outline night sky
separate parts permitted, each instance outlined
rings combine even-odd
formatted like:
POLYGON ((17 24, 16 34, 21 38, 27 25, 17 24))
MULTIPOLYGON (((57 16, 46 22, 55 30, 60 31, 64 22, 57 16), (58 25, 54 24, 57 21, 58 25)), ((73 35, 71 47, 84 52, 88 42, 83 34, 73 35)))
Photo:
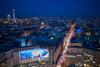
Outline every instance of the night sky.
POLYGON ((16 16, 17 17, 77 17, 81 16, 86 17, 100 17, 100 0, 0 0, 0 17, 5 17, 8 15, 6 14, 11 14, 12 17, 12 10, 13 6, 15 8, 16 16))

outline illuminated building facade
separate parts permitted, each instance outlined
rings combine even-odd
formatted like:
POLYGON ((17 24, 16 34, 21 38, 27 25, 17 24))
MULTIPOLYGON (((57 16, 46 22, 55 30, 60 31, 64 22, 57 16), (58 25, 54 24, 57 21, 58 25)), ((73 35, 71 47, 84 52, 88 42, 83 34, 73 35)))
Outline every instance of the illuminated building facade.
MULTIPOLYGON (((81 43, 71 43, 68 49, 66 56, 67 57, 66 60, 66 64, 63 65, 66 67, 67 66, 68 67, 72 66, 71 65, 79 67, 100 67, 100 48, 94 49, 85 47, 83 46, 87 44, 81 43)), ((60 49, 58 47, 57 51, 59 49, 60 51, 61 47, 59 45, 60 49)), ((60 53, 59 55, 61 55, 60 53)), ((58 56, 57 58, 59 58, 58 56)), ((56 59, 55 61, 57 61, 56 59)), ((58 53, 59 53, 59 52, 58 51, 58 53)), ((55 62, 55 64, 56 64, 56 63, 55 62)))
POLYGON ((47 46, 36 46, 32 47, 20 48, 13 49, 8 51, 3 54, 4 53, 0 54, 0 64, 1 62, 0 67, 12 67, 10 66, 14 67, 18 67, 21 66, 19 67, 24 66, 26 67, 31 66, 37 66, 38 67, 38 65, 42 66, 46 66, 44 65, 49 66, 51 65, 53 67, 54 65, 53 66, 54 62, 54 53, 53 53, 55 49, 55 47, 47 46))
POLYGON ((84 58, 84 67, 100 67, 100 50, 87 49, 84 49, 84 54, 83 52, 84 58))
POLYGON ((10 21, 10 14, 7 15, 7 20, 10 21))

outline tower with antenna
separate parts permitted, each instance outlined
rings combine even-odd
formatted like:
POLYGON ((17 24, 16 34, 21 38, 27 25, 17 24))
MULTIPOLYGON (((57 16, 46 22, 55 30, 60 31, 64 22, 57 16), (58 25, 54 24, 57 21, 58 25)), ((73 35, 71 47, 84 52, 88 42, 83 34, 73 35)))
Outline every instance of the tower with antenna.
POLYGON ((15 22, 15 9, 13 7, 13 22, 15 22))
POLYGON ((15 13, 15 0, 13 0, 13 6, 12 4, 13 10, 13 22, 16 22, 15 13))

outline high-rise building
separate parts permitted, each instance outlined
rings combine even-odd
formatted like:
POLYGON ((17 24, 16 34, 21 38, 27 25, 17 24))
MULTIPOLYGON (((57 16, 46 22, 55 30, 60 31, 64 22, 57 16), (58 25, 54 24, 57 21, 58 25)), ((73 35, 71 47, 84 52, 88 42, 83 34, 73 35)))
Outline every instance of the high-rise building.
POLYGON ((13 9, 13 22, 17 21, 15 19, 15 9, 13 9))
POLYGON ((10 21, 10 14, 7 15, 7 20, 10 21))

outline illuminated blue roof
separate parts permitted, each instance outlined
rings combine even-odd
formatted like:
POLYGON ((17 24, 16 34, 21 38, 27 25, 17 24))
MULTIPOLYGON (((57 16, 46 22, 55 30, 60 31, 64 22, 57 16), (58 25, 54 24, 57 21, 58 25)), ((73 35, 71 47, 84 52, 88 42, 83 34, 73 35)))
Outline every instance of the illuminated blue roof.
POLYGON ((78 29, 77 32, 82 32, 82 30, 80 29, 78 29))

